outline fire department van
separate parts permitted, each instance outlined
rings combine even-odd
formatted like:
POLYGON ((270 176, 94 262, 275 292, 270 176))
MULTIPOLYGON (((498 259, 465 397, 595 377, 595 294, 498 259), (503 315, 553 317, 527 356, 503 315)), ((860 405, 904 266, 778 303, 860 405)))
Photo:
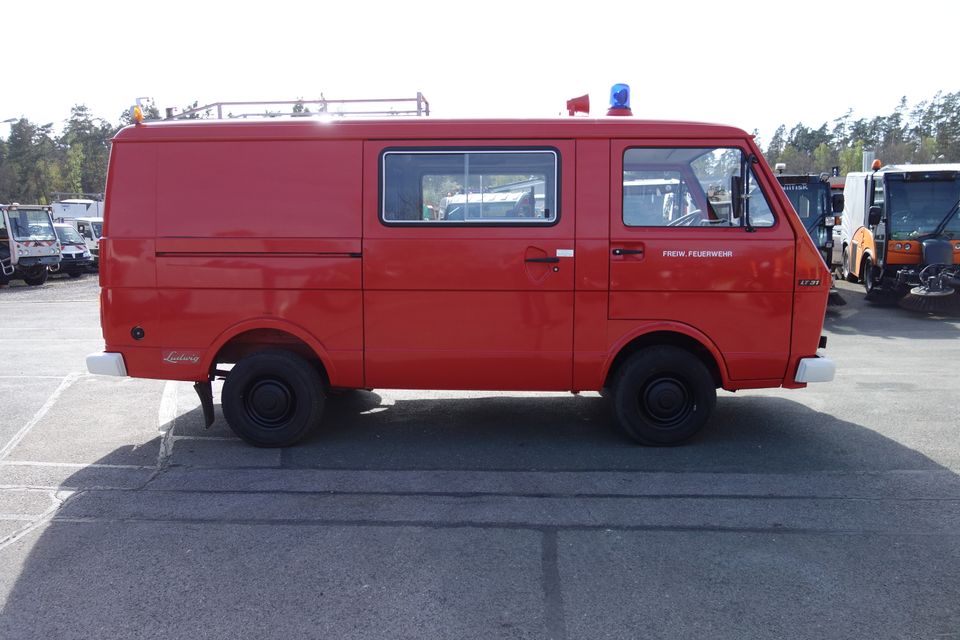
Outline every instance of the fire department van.
POLYGON ((715 404, 716 389, 798 388, 834 377, 834 363, 817 354, 831 278, 820 256, 748 133, 728 126, 615 118, 572 118, 545 120, 288 120, 144 123, 125 128, 114 139, 108 177, 100 276, 104 352, 87 357, 91 373, 194 382, 208 423, 213 422, 212 380, 224 378, 220 404, 228 423, 241 438, 260 447, 292 445, 320 422, 327 390, 359 388, 558 391, 607 390, 618 426, 640 443, 665 446, 686 440, 703 427, 715 404), (730 195, 725 207, 714 207, 707 195, 719 188, 730 195))

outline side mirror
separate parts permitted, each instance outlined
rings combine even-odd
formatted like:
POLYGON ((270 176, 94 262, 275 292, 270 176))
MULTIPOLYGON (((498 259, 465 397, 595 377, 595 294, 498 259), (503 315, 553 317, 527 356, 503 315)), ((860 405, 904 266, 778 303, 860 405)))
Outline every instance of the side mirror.
POLYGON ((844 209, 845 203, 844 196, 842 193, 832 194, 832 213, 842 213, 844 209))
POLYGON ((743 218, 743 201, 742 197, 743 189, 743 180, 741 176, 733 175, 730 180, 731 214, 730 220, 743 218))
POLYGON ((878 206, 874 205, 869 208, 868 217, 868 225, 872 227, 878 225, 881 221, 882 209, 878 206))

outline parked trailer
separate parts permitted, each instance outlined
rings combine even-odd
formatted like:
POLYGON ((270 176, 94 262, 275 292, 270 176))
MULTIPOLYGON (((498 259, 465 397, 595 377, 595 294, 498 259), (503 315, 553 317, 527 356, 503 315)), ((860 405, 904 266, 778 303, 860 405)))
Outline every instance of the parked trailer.
POLYGON ((750 135, 726 126, 607 117, 548 120, 348 120, 318 123, 302 119, 229 122, 152 122, 126 127, 113 140, 108 178, 101 272, 101 309, 105 350, 86 359, 92 373, 194 382, 208 425, 213 421, 212 380, 225 378, 220 403, 229 426, 243 439, 258 446, 287 446, 318 424, 329 389, 383 388, 559 391, 610 390, 617 425, 643 444, 668 445, 688 440, 704 426, 715 404, 716 389, 798 388, 834 377, 834 363, 818 353, 831 275, 750 135), (468 196, 523 181, 543 185, 541 216, 496 207, 460 217, 424 214, 479 200, 468 196), (635 217, 624 187, 645 179, 669 181, 678 216, 635 217), (723 184, 728 204, 714 207, 707 195, 723 184))

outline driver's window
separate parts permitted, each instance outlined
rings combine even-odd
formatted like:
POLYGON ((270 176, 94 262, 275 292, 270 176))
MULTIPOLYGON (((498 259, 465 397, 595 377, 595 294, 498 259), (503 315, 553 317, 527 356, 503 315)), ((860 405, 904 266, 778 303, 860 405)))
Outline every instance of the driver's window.
POLYGON ((626 226, 657 226, 726 227, 739 225, 739 220, 732 218, 732 200, 730 194, 733 176, 739 176, 743 153, 739 149, 723 148, 662 148, 629 148, 624 154, 623 177, 623 221, 626 226))

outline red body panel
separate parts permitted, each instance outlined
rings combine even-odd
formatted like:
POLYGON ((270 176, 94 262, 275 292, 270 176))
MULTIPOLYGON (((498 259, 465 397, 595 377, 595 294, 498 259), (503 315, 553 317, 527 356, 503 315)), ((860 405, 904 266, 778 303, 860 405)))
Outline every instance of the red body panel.
POLYGON ((283 336, 319 357, 332 386, 458 389, 575 390, 601 388, 618 353, 633 340, 654 332, 669 332, 697 341, 715 361, 724 388, 791 385, 799 358, 815 355, 830 279, 808 237, 765 169, 755 168, 779 223, 760 230, 625 227, 621 215, 622 156, 629 145, 730 146, 760 154, 746 134, 730 127, 621 119, 579 119, 540 121, 247 122, 151 124, 127 128, 116 137, 111 159, 101 256, 102 320, 107 351, 122 353, 130 376, 204 381, 222 355, 283 336), (557 224, 533 226, 389 226, 380 221, 380 158, 384 149, 552 148, 559 160, 557 224), (731 257, 691 261, 676 258, 677 251, 731 251, 731 257), (643 256, 611 254, 617 248, 644 248, 643 256), (823 281, 799 290, 798 279, 823 281), (133 338, 133 327, 143 328, 143 338, 133 338), (529 261, 557 257, 555 264, 529 261))

